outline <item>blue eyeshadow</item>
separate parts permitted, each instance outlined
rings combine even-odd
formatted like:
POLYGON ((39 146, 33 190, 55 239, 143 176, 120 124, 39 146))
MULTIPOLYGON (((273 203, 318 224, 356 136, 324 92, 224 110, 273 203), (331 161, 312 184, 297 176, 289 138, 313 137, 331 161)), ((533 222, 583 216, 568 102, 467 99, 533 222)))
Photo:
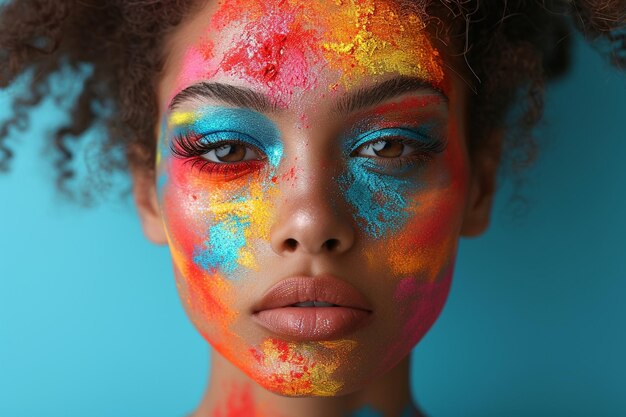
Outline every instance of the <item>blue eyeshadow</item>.
POLYGON ((262 114, 248 109, 208 106, 196 112, 196 120, 175 129, 174 134, 183 131, 191 131, 201 137, 206 136, 209 141, 227 140, 218 138, 228 132, 241 134, 239 139, 249 142, 259 148, 267 155, 269 163, 274 167, 278 166, 283 153, 283 147, 278 128, 271 120, 262 114), (217 134, 212 139, 211 134, 217 134))

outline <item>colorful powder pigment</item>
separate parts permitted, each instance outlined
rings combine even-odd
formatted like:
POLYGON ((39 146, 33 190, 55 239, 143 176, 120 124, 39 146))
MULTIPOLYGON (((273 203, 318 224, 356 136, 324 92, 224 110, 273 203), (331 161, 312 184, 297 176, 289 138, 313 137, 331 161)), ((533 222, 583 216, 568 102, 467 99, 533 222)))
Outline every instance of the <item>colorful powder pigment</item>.
POLYGON ((292 343, 270 338, 264 341, 259 347, 251 351, 257 364, 257 372, 265 376, 264 385, 267 389, 287 395, 294 396, 316 395, 321 396, 333 396, 342 388, 343 383, 337 380, 333 375, 340 365, 347 361, 350 353, 354 350, 357 344, 355 341, 345 340, 322 342, 292 343))
POLYGON ((225 0, 212 18, 206 35, 200 43, 186 51, 184 70, 177 81, 179 90, 200 79, 209 79, 221 74, 244 81, 253 87, 264 89, 278 105, 288 106, 295 94, 313 90, 320 84, 316 75, 328 70, 336 74, 335 81, 323 88, 327 91, 335 91, 338 85, 348 88, 357 84, 365 77, 383 77, 393 74, 420 78, 440 86, 444 78, 441 56, 428 39, 423 10, 413 3, 398 5, 393 1, 367 0, 346 0, 302 2, 297 0, 225 0), (210 38, 212 32, 219 33, 219 38, 210 38))
MULTIPOLYGON (((411 209, 410 221, 406 222, 398 233, 391 234, 385 240, 385 244, 387 256, 384 268, 396 277, 403 277, 409 275, 417 277, 427 277, 430 282, 438 279, 439 273, 445 266, 450 264, 450 255, 456 252, 457 240, 460 224, 449 219, 459 219, 464 209, 463 203, 460 199, 466 186, 464 182, 452 181, 451 178, 461 178, 461 174, 453 172, 463 166, 461 162, 448 155, 452 172, 441 176, 438 183, 431 182, 429 187, 421 191, 417 201, 410 205, 411 209)), ((366 255, 371 265, 379 264, 378 249, 366 250, 366 255)))
POLYGON ((193 256, 194 262, 207 271, 219 270, 231 278, 237 277, 234 273, 239 266, 254 270, 258 269, 254 255, 250 248, 255 241, 269 239, 269 230, 273 208, 270 200, 278 194, 278 188, 270 186, 264 187, 255 183, 250 186, 245 195, 239 195, 225 202, 219 201, 210 201, 207 206, 214 223, 208 230, 208 237, 203 244, 196 247, 193 256))
MULTIPOLYGON (((346 172, 339 177, 338 181, 344 192, 346 200, 353 206, 354 212, 353 216, 367 234, 376 239, 394 235, 400 232, 410 217, 414 216, 418 203, 413 203, 410 197, 424 187, 423 183, 413 176, 407 176, 403 174, 420 169, 417 162, 409 162, 399 169, 386 169, 371 158, 365 157, 350 157, 348 161, 346 172)), ((428 133, 429 129, 423 126, 415 129, 394 127, 394 122, 384 122, 378 123, 381 127, 356 136, 355 144, 344 152, 350 153, 361 145, 378 141, 395 140, 400 136, 407 146, 411 144, 420 149, 430 149, 432 154, 442 152, 445 147, 445 141, 432 134, 428 133), (384 128, 385 123, 390 126, 384 128)), ((346 140, 347 145, 352 141, 346 140)))
POLYGON ((405 277, 397 284, 394 299, 398 306, 402 306, 396 312, 398 322, 403 323, 400 333, 387 348, 385 354, 380 363, 378 372, 385 372, 396 364, 398 360, 406 355, 419 341, 427 332, 437 319, 448 295, 453 273, 454 259, 452 259, 447 267, 440 265, 437 266, 444 269, 431 280, 426 280, 414 277, 405 277))
MULTIPOLYGON (((205 335, 215 331, 224 334, 229 331, 230 326, 235 320, 238 314, 232 307, 234 297, 231 284, 220 274, 209 275, 192 262, 186 251, 190 243, 179 239, 174 239, 169 232, 170 251, 174 265, 183 279, 177 281, 178 290, 184 305, 192 321, 199 324, 199 330, 205 335)), ((214 346, 219 349, 219 341, 214 341, 214 346)))
POLYGON ((251 387, 248 385, 240 388, 234 386, 229 393, 224 407, 216 407, 212 414, 212 417, 243 417, 241 416, 262 417, 257 411, 253 399, 251 387))
MULTIPOLYGON (((236 279, 240 270, 258 268, 252 248, 257 241, 268 239, 273 208, 270 202, 278 191, 276 184, 268 179, 276 169, 282 154, 282 145, 278 131, 270 120, 258 113, 243 109, 233 109, 217 107, 207 107, 194 112, 175 112, 170 115, 169 122, 164 128, 159 149, 161 167, 158 191, 174 266, 182 278, 177 281, 178 288, 187 310, 204 335, 217 331, 221 334, 227 334, 239 313, 232 308, 234 296, 230 281, 236 279), (171 154, 170 149, 174 140, 181 135, 190 135, 198 140, 220 142, 222 132, 240 132, 243 138, 263 151, 267 156, 263 175, 248 175, 232 180, 225 180, 223 175, 213 174, 194 168, 189 159, 180 159, 171 154)), ((212 340, 212 344, 219 350, 223 348, 221 340, 212 340)))
MULTIPOLYGON (((181 227, 189 229, 171 232, 174 245, 181 234, 194 236, 194 243, 190 255, 196 265, 210 274, 221 273, 230 279, 235 279, 238 268, 257 269, 258 265, 250 248, 253 242, 269 239, 269 229, 273 208, 270 202, 278 193, 277 185, 265 176, 247 176, 238 181, 220 181, 218 176, 193 171, 190 164, 185 165, 185 161, 171 158, 170 165, 178 196, 183 201, 192 201, 180 212, 172 213, 168 221, 170 226, 178 223, 173 219, 187 212, 190 218, 187 226, 181 221, 181 227)), ((276 169, 282 155, 282 145, 279 132, 271 121, 261 114, 245 109, 233 109, 217 107, 209 107, 197 112, 174 112, 170 118, 170 128, 173 137, 182 133, 195 135, 199 140, 217 143, 224 140, 224 133, 236 132, 236 139, 247 141, 267 154, 269 178, 276 169)))
POLYGON ((212 417, 280 417, 277 413, 268 409, 267 405, 260 403, 255 403, 251 384, 235 384, 233 383, 226 398, 224 403, 217 406, 211 414, 212 417))
POLYGON ((355 0, 337 0, 335 9, 326 13, 325 27, 327 31, 322 42, 325 57, 330 67, 341 72, 340 83, 346 87, 354 86, 362 76, 378 76, 392 73, 420 78, 438 84, 442 82, 444 77, 441 59, 438 52, 431 44, 427 36, 424 20, 425 12, 414 3, 405 3, 400 7, 396 3, 372 0, 359 1, 355 0))
MULTIPOLYGON (((261 150, 268 158, 244 175, 227 177, 194 167, 192 162, 172 156, 168 140, 160 145, 158 191, 182 300, 201 333, 223 356, 267 389, 287 396, 334 396, 350 385, 340 376, 351 362, 375 368, 379 365, 357 356, 356 340, 294 343, 271 338, 261 341, 246 336, 245 304, 251 300, 246 293, 254 284, 242 277, 258 277, 254 272, 264 265, 269 236, 280 188, 295 182, 300 174, 298 163, 287 172, 277 170, 283 159, 283 141, 274 123, 261 114, 244 109, 207 107, 191 112, 173 112, 167 125, 168 137, 186 134, 210 144, 219 142, 234 132, 242 133, 237 138, 261 150)), ((302 97, 301 93, 317 89, 321 97, 331 97, 338 91, 400 75, 421 78, 437 86, 444 81, 441 57, 428 40, 422 13, 417 7, 396 7, 394 2, 371 0, 303 1, 290 0, 224 0, 207 24, 205 36, 186 52, 184 66, 172 95, 199 81, 226 82, 266 94, 280 112, 302 97)), ((455 242, 447 238, 438 244, 439 232, 431 234, 432 241, 421 247, 420 237, 410 238, 409 233, 425 231, 412 226, 412 220, 441 205, 441 201, 428 202, 428 192, 414 175, 386 175, 360 158, 348 158, 346 172, 336 179, 354 213, 354 219, 385 255, 377 257, 378 268, 387 267, 386 275, 400 281, 396 301, 406 318, 399 317, 402 335, 385 333, 393 343, 383 366, 398 360, 398 353, 410 348, 407 344, 433 320, 443 302, 449 283, 440 273, 455 242), (428 279, 420 279, 423 271, 429 271, 428 279)), ((244 389, 232 394, 229 405, 216 411, 215 416, 262 415, 252 402, 250 392, 244 389)), ((450 232, 443 225, 449 212, 438 217, 439 230, 450 232)), ((309 122, 303 113, 300 123, 308 128, 309 122)))
POLYGON ((340 177, 339 182, 343 186, 346 199, 354 208, 354 218, 360 223, 363 230, 373 238, 381 238, 400 229, 409 217, 408 202, 405 196, 408 191, 416 187, 411 181, 404 179, 385 175, 372 170, 367 159, 361 160, 354 158, 349 161, 347 172, 340 177))

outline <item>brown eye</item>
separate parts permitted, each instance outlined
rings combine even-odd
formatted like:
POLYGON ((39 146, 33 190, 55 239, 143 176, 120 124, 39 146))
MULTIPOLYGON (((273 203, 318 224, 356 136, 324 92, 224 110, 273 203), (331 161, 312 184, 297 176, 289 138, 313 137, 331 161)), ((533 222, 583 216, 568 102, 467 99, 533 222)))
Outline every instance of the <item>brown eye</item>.
POLYGON ((260 158, 257 151, 249 146, 238 143, 226 143, 215 148, 204 154, 203 158, 216 163, 233 163, 260 158))
POLYGON ((399 140, 378 140, 378 141, 367 143, 363 145, 357 150, 357 154, 360 156, 386 158, 397 158, 405 155, 413 150, 411 147, 399 140))

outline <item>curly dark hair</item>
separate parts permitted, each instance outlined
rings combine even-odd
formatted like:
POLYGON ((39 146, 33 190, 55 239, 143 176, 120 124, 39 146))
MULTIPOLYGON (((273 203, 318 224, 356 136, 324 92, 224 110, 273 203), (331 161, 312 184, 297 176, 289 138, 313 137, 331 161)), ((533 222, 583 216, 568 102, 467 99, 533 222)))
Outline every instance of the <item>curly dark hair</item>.
MULTIPOLYGON (((63 92, 53 92, 53 76, 68 68, 77 70, 86 64, 92 68, 71 108, 69 122, 57 127, 53 135, 58 188, 68 195, 75 195, 67 184, 74 177, 72 141, 80 140, 92 127, 103 127, 101 167, 106 173, 140 166, 152 171, 155 157, 155 130, 158 114, 155 89, 165 60, 164 46, 167 36, 203 1, 183 0, 13 0, 0 7, 0 87, 6 88, 22 75, 27 79, 24 93, 12 98, 12 110, 0 128, 0 170, 8 170, 14 152, 7 142, 12 129, 24 129, 29 125, 28 112, 49 95, 62 99, 63 92), (121 150, 124 158, 115 158, 115 150, 121 150)), ((493 129, 506 129, 505 154, 512 169, 529 164, 535 153, 535 145, 530 132, 542 115, 544 82, 565 72, 569 65, 570 34, 576 26, 586 38, 609 50, 613 64, 626 69, 626 0, 408 0, 423 2, 431 21, 432 33, 448 47, 447 55, 453 57, 455 71, 463 75, 471 92, 468 107, 469 148, 474 151, 490 145, 485 139, 493 129), (513 107, 519 107, 521 116, 512 123, 508 118, 513 107)))

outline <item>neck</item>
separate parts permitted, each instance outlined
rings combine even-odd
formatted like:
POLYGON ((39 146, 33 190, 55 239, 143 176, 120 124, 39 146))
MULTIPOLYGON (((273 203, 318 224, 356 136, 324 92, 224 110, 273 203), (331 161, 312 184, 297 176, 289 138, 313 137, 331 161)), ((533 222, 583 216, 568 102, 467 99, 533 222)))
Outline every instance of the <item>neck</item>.
POLYGON ((280 396, 264 389, 215 351, 212 351, 211 358, 212 363, 210 380, 204 397, 193 417, 376 417, 424 417, 411 398, 409 380, 409 358, 407 357, 385 375, 360 390, 347 395, 336 397, 304 397, 296 398, 280 396))

